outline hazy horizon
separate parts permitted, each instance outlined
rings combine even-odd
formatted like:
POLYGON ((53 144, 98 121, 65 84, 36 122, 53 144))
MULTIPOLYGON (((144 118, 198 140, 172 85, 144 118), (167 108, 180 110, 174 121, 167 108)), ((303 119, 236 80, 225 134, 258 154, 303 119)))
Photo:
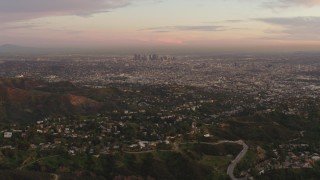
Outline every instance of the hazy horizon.
POLYGON ((90 49, 95 51, 104 50, 116 53, 123 52, 123 53, 156 51, 172 53, 186 53, 243 52, 281 52, 304 51, 318 51, 320 46, 320 0, 221 0, 214 1, 206 0, 199 1, 193 0, 99 0, 94 1, 78 0, 51 1, 45 0, 30 0, 22 2, 14 0, 0 0, 0 28, 1 32, 0 39, 0 44, 12 44, 23 46, 41 48, 55 48, 90 49))

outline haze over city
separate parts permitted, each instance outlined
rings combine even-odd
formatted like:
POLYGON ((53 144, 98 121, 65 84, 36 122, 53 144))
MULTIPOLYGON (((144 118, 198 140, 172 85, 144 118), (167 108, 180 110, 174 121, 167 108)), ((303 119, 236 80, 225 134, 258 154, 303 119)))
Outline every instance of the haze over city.
POLYGON ((0 0, 0 180, 178 180, 311 180, 320 178, 320 0, 22 0, 0 0))
POLYGON ((198 53, 247 51, 251 52, 260 51, 268 52, 279 51, 283 52, 292 51, 316 51, 320 46, 320 0, 314 0, 200 0, 97 0, 93 1, 81 0, 59 0, 55 1, 43 0, 30 0, 26 1, 8 0, 0 0, 0 44, 13 44, 21 46, 48 48, 67 48, 101 50, 113 52, 157 51, 172 53, 179 52, 190 52, 198 53))

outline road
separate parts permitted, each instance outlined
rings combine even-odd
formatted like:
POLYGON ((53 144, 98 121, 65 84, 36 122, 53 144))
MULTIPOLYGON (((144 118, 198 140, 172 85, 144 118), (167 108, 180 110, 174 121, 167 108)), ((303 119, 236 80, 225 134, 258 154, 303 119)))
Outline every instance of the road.
MULTIPOLYGON (((198 144, 196 143, 211 145, 216 145, 226 143, 230 143, 242 145, 243 147, 242 151, 238 154, 236 158, 233 160, 232 161, 228 167, 227 171, 227 175, 229 176, 231 180, 244 180, 247 178, 236 178, 234 175, 234 170, 236 166, 246 154, 248 150, 248 146, 246 145, 244 141, 240 140, 236 141, 223 140, 215 143, 199 142, 179 143, 181 144, 179 145, 184 144, 198 144)), ((125 152, 123 153, 134 154, 151 153, 157 150, 149 150, 149 151, 131 152, 125 152)), ((165 151, 175 151, 173 150, 162 150, 165 151)))
MULTIPOLYGON (((221 140, 223 141, 219 141, 215 143, 201 142, 191 142, 183 143, 179 143, 179 145, 194 144, 202 144, 213 145, 217 145, 227 143, 233 143, 242 145, 242 141, 235 141, 221 140)), ((156 151, 163 152, 174 152, 178 150, 146 150, 144 151, 138 151, 134 152, 128 151, 123 151, 123 153, 130 154, 138 154, 151 153, 156 151)))
MULTIPOLYGON (((248 150, 248 146, 241 140, 237 141, 232 141, 224 140, 215 143, 199 142, 181 143, 179 144, 195 144, 199 143, 201 144, 216 145, 226 143, 231 143, 238 144, 243 146, 243 149, 231 163, 228 167, 227 171, 227 175, 229 176, 231 180, 243 180, 247 178, 236 178, 234 175, 234 170, 236 166, 246 154, 248 150)), ((41 160, 58 156, 59 155, 53 155, 55 156, 44 157, 33 161, 29 163, 23 165, 18 168, 18 169, 22 170, 23 168, 41 160)), ((123 153, 134 154, 151 153, 157 151, 155 150, 151 150, 147 151, 131 152, 125 152, 123 153)), ((56 174, 52 174, 54 180, 58 180, 59 178, 60 177, 56 174)), ((173 150, 159 150, 162 151, 175 151, 173 150)))
POLYGON ((231 163, 228 167, 227 171, 227 175, 229 176, 231 180, 241 180, 239 179, 243 180, 247 178, 236 178, 234 175, 234 170, 236 166, 245 155, 246 154, 248 150, 248 146, 242 141, 235 141, 237 142, 232 142, 235 143, 239 144, 243 146, 243 149, 231 163))
POLYGON ((152 153, 156 151, 157 150, 150 150, 146 151, 139 151, 135 152, 125 151, 122 153, 131 154, 139 154, 152 153))
POLYGON ((30 165, 36 162, 46 159, 59 156, 60 155, 52 155, 54 156, 43 157, 33 161, 20 166, 20 167, 17 168, 20 170, 21 170, 25 167, 30 165))

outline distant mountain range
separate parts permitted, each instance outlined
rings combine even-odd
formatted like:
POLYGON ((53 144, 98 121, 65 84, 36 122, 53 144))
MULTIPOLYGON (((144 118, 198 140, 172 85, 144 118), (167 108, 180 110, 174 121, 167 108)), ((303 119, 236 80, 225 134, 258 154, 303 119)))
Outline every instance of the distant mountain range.
POLYGON ((67 48, 44 48, 32 47, 22 46, 11 44, 2 44, 4 45, 0 45, 0 55, 32 55, 36 54, 36 55, 40 54, 57 53, 66 53, 79 52, 75 50, 67 48))
POLYGON ((26 54, 30 53, 34 53, 38 52, 43 51, 43 49, 30 47, 19 46, 11 44, 4 44, 0 46, 0 53, 3 54, 21 54, 26 53, 26 54))
POLYGON ((11 44, 2 44, 4 45, 0 45, 0 55, 39 55, 46 54, 68 54, 73 53, 77 54, 79 53, 81 54, 100 53, 104 54, 106 52, 103 50, 99 51, 83 49, 79 49, 70 47, 64 48, 44 48, 32 47, 22 46, 11 44))

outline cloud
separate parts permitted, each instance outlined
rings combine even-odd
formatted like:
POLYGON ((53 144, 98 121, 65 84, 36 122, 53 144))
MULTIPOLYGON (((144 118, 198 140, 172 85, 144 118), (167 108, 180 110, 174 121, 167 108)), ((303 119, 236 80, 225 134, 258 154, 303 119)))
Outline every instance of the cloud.
POLYGON ((231 20, 226 20, 222 22, 231 23, 240 23, 246 21, 244 20, 235 19, 231 20))
POLYGON ((19 29, 28 29, 38 27, 37 25, 33 24, 24 24, 20 25, 15 25, 5 26, 0 28, 2 30, 10 30, 8 31, 19 29))
POLYGON ((269 0, 265 2, 264 1, 264 6, 271 8, 287 8, 295 6, 302 6, 309 7, 316 6, 320 5, 320 0, 269 0))
POLYGON ((296 27, 297 28, 302 27, 315 28, 319 27, 320 23, 320 17, 288 17, 286 18, 276 17, 274 18, 259 18, 255 20, 257 20, 272 24, 284 26, 296 27))
POLYGON ((181 40, 176 38, 160 38, 156 40, 162 43, 173 44, 182 44, 185 42, 181 40))
POLYGON ((177 31, 204 31, 208 32, 213 31, 222 31, 226 30, 225 27, 221 26, 217 26, 211 25, 207 26, 206 25, 202 26, 174 26, 158 27, 142 29, 140 30, 145 31, 149 31, 157 33, 161 33, 177 31))
POLYGON ((138 42, 149 44, 151 43, 152 44, 156 43, 167 44, 174 44, 181 45, 185 43, 185 40, 184 39, 174 38, 165 37, 159 38, 154 38, 150 37, 152 38, 135 38, 131 40, 135 40, 133 41, 138 42))
POLYGON ((179 31, 220 31, 225 30, 221 27, 223 26, 176 26, 173 28, 179 31))
POLYGON ((272 34, 277 35, 284 39, 292 39, 315 40, 320 40, 320 17, 300 17, 282 18, 277 17, 273 18, 264 18, 254 19, 265 23, 266 23, 278 26, 283 28, 283 30, 277 31, 272 31, 271 35, 272 34))
MULTIPOLYGON (((81 16, 85 16, 97 13, 110 11, 112 9, 123 7, 130 4, 135 0, 0 0, 0 22, 9 22, 30 19, 51 16, 76 15, 81 16)), ((140 1, 136 0, 134 1, 140 1)))

